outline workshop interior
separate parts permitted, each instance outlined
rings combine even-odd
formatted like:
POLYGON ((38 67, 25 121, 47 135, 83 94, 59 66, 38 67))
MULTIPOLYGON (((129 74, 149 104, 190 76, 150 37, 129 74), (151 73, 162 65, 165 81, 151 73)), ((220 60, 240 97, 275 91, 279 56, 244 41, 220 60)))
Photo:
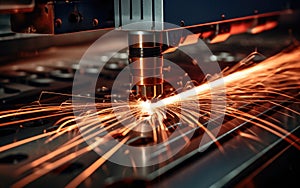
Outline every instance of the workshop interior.
POLYGON ((254 0, 250 1, 228 0, 193 1, 189 0, 0 0, 0 187, 103 187, 107 188, 128 187, 214 187, 296 187, 299 183, 300 165, 300 0, 254 0))

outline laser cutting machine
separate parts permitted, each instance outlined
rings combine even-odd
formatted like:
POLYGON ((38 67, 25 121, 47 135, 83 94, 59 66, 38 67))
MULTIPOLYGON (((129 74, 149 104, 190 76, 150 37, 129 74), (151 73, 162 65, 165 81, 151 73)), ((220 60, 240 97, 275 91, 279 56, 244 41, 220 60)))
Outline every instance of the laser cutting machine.
MULTIPOLYGON (((11 19, 12 23, 12 30, 16 32, 43 33, 54 34, 67 33, 85 30, 109 28, 110 27, 120 28, 124 30, 135 30, 135 28, 126 29, 127 24, 139 22, 157 22, 156 26, 147 28, 142 28, 143 31, 136 32, 132 31, 128 33, 130 42, 134 43, 129 49, 130 62, 136 61, 140 58, 143 58, 143 65, 149 64, 151 66, 146 69, 152 69, 150 75, 157 75, 162 74, 162 69, 163 63, 149 63, 145 62, 147 58, 151 57, 162 56, 168 49, 197 42, 198 38, 205 39, 211 43, 216 43, 224 41, 231 35, 248 32, 253 34, 274 28, 278 22, 278 17, 283 14, 288 14, 292 5, 286 1, 276 1, 271 3, 267 1, 256 1, 249 3, 242 3, 238 1, 230 1, 231 6, 226 6, 229 2, 219 2, 217 1, 209 3, 197 2, 187 2, 183 4, 181 1, 139 1, 125 0, 112 2, 108 1, 70 1, 72 2, 59 1, 38 3, 36 7, 32 8, 32 12, 13 15, 11 19), (192 38, 189 34, 177 32, 167 32, 172 29, 179 30, 181 28, 168 28, 163 24, 164 22, 178 25, 183 28, 188 28, 195 36, 192 38), (144 38, 150 38, 153 42, 143 42, 144 38), (64 14, 66 10, 69 14, 64 14), (159 29, 160 34, 156 34, 159 29), (160 44, 165 41, 165 45, 160 44), (185 39, 193 39, 194 41, 185 39)), ((133 82, 137 83, 136 93, 142 97, 150 98, 160 96, 163 92, 163 88, 162 84, 163 80, 162 75, 153 80, 153 78, 148 81, 141 76, 146 74, 145 69, 136 67, 133 77, 133 82)), ((29 3, 31 7, 33 2, 29 3)))
MULTIPOLYGON (((173 75, 172 69, 166 68, 167 60, 171 60, 181 67, 194 81, 201 82, 207 75, 195 67, 195 62, 182 51, 189 51, 193 54, 197 54, 196 45, 201 40, 211 51, 204 65, 210 74, 216 73, 209 68, 217 65, 222 71, 237 64, 253 51, 260 51, 263 55, 255 55, 251 60, 257 63, 279 52, 297 40, 299 36, 298 17, 299 2, 286 0, 256 0, 245 2, 235 0, 223 1, 213 0, 209 2, 204 1, 154 0, 59 0, 55 1, 45 0, 31 0, 23 1, 15 0, 13 1, 0 1, 0 109, 4 111, 23 107, 37 100, 42 92, 46 93, 45 101, 38 101, 46 104, 59 103, 69 100, 76 72, 93 77, 99 77, 99 81, 90 91, 89 80, 81 80, 78 87, 86 91, 85 96, 93 96, 102 101, 110 101, 112 97, 111 93, 114 81, 125 66, 130 65, 129 83, 119 90, 129 90, 130 101, 159 100, 174 91, 174 86, 164 79, 168 77, 179 82, 184 82, 185 75, 173 75), (97 39, 115 29, 126 37, 127 48, 120 50, 110 58, 101 55, 85 58, 84 54, 97 39), (79 65, 82 58, 86 63, 79 65), (98 76, 100 65, 102 70, 98 76)), ((300 170, 299 157, 300 152, 282 139, 248 124, 227 118, 219 137, 225 153, 221 151, 215 146, 211 146, 204 152, 197 152, 201 133, 197 130, 193 137, 191 143, 174 157, 163 164, 132 168, 107 162, 90 177, 82 183, 79 187, 180 187, 184 186, 203 187, 246 186, 263 187, 273 185, 295 185, 300 170), (240 130, 252 133, 261 139, 263 144, 248 142, 241 135, 237 134, 240 130), (232 124, 239 124, 232 129, 226 128, 232 124)), ((6 187, 12 185, 27 174, 16 175, 17 169, 44 155, 60 144, 60 140, 51 144, 38 152, 34 149, 45 145, 41 142, 29 144, 0 153, 0 185, 6 187)), ((28 187, 44 186, 48 187, 63 186, 90 165, 99 156, 91 151, 87 156, 69 161, 53 170, 41 178, 29 183, 28 187)), ((295 100, 289 100, 281 104, 294 110, 287 112, 284 107, 272 106, 261 108, 257 106, 245 107, 245 110, 256 109, 255 115, 270 120, 278 119, 292 133, 299 137, 299 106, 295 101, 299 100, 299 91, 296 91, 295 100), (281 115, 291 113, 287 116, 281 115)), ((42 131, 49 132, 57 120, 53 117, 42 121, 32 121, 0 127, 1 146, 36 135, 42 131)), ((130 142, 137 146, 151 144, 141 132, 130 142)), ((116 37, 99 48, 112 49, 125 41, 116 37)), ((6 123, 13 120, 5 118, 6 123)), ((176 124, 176 120, 169 123, 176 124)))

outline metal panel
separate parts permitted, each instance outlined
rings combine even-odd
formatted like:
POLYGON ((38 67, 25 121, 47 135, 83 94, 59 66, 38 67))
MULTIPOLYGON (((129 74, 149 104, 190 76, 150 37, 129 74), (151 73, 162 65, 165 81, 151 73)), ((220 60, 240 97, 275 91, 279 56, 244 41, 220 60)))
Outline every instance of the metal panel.
POLYGON ((90 2, 82 1, 69 1, 71 2, 63 1, 57 1, 46 3, 41 2, 36 5, 33 12, 13 14, 11 18, 12 28, 13 32, 39 33, 48 34, 54 34, 67 33, 88 30, 107 28, 114 27, 113 1, 107 0, 95 1, 97 0, 91 0, 90 2))
POLYGON ((114 3, 115 3, 114 8, 115 6, 115 27, 118 27, 133 23, 145 21, 150 21, 163 22, 163 0, 115 0, 114 3))

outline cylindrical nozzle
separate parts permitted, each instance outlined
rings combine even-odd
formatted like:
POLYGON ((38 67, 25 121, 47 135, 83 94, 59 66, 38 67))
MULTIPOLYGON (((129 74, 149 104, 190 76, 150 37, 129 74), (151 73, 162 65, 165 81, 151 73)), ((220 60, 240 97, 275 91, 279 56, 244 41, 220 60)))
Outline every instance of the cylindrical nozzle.
POLYGON ((163 74, 162 70, 163 66, 162 47, 160 43, 161 39, 160 35, 156 33, 150 32, 145 32, 139 31, 137 32, 131 32, 129 35, 129 43, 132 44, 129 48, 129 61, 131 64, 131 73, 133 88, 133 95, 138 98, 145 100, 150 100, 154 98, 160 97, 163 93, 163 74))
POLYGON ((162 95, 163 91, 163 78, 162 69, 163 63, 162 58, 158 58, 150 57, 146 58, 140 57, 142 58, 131 58, 132 61, 133 59, 133 63, 131 67, 131 72, 132 84, 134 84, 134 95, 141 98, 145 100, 147 99, 152 100, 150 99, 156 98, 162 95))

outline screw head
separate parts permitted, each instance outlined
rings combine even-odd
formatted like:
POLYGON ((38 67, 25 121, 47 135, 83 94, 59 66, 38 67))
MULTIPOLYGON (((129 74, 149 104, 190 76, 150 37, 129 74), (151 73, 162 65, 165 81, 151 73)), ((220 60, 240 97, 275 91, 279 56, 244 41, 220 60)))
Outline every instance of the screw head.
POLYGON ((94 18, 92 22, 93 24, 93 26, 98 26, 99 22, 99 20, 95 18, 94 18))
POLYGON ((59 18, 58 17, 55 21, 55 27, 60 28, 62 25, 62 20, 59 18))
POLYGON ((183 27, 185 26, 185 23, 182 19, 180 22, 180 26, 183 27))

